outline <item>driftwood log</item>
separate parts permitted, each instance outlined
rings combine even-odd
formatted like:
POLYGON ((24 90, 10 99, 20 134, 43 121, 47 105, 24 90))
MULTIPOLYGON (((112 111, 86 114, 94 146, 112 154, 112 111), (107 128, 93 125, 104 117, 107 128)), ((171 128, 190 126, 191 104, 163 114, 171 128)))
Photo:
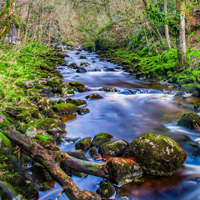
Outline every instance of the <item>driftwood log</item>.
POLYGON ((82 200, 80 199, 89 200, 101 200, 101 197, 95 193, 84 190, 79 189, 71 178, 59 167, 58 163, 55 162, 56 158, 58 152, 50 151, 45 149, 35 142, 29 138, 14 130, 11 131, 4 134, 14 143, 20 146, 23 152, 24 152, 28 155, 34 160, 38 162, 44 166, 54 179, 55 180, 60 184, 64 191, 67 196, 72 200, 82 200))
POLYGON ((107 179, 118 185, 127 183, 133 180, 141 177, 143 172, 139 165, 132 160, 124 158, 112 158, 104 163, 97 163, 81 160, 68 155, 68 154, 61 151, 56 151, 48 150, 44 148, 34 141, 24 135, 14 130, 8 132, 4 133, 12 142, 20 146, 22 151, 28 155, 34 160, 38 162, 44 166, 48 171, 54 179, 56 181, 62 186, 67 196, 71 199, 83 199, 87 200, 91 199, 95 200, 96 199, 101 199, 100 196, 94 193, 79 189, 70 177, 61 169, 59 165, 61 164, 67 167, 89 174, 107 179))

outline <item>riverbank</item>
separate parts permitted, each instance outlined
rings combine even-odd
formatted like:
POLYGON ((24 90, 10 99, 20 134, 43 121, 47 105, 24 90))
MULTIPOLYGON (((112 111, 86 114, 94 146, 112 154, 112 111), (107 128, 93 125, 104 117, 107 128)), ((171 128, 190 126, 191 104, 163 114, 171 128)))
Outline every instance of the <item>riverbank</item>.
POLYGON ((44 97, 53 94, 59 96, 64 96, 74 92, 77 87, 73 85, 63 84, 62 80, 62 76, 56 69, 56 67, 65 64, 66 53, 62 53, 62 48, 58 47, 52 47, 29 41, 23 45, 10 46, 1 44, 0 58, 1 62, 0 67, 1 71, 0 86, 0 132, 1 144, 0 155, 1 187, 4 192, 1 191, 1 197, 4 199, 14 198, 21 195, 27 199, 33 198, 37 198, 39 190, 46 187, 46 181, 51 181, 53 180, 47 171, 40 165, 20 150, 20 147, 13 145, 9 139, 4 134, 14 129, 25 135, 27 138, 31 138, 46 149, 58 151, 60 149, 55 145, 60 142, 63 134, 66 133, 64 122, 61 119, 61 115, 67 114, 74 115, 78 109, 76 105, 71 103, 52 101, 44 97), (31 177, 30 172, 37 175, 31 177), (6 188, 10 190, 9 193, 6 188))

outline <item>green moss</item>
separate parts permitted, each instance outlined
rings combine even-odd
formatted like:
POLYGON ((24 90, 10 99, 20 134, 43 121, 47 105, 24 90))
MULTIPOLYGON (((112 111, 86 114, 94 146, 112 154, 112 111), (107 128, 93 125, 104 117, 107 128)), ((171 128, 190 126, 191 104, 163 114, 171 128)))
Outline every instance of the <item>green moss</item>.
POLYGON ((68 103, 63 103, 55 105, 52 107, 54 111, 58 113, 60 115, 70 115, 74 114, 77 110, 77 108, 74 104, 68 103))

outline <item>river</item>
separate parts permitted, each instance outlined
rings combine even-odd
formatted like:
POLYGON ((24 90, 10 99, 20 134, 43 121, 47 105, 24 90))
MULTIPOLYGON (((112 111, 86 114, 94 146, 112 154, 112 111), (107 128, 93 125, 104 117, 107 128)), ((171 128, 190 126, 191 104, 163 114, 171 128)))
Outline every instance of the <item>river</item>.
MULTIPOLYGON (((116 186, 116 197, 113 199, 151 200, 164 199, 189 200, 200 200, 200 148, 191 145, 191 141, 200 141, 200 134, 198 130, 193 131, 180 127, 176 126, 177 122, 184 113, 193 110, 193 106, 190 104, 191 99, 180 99, 180 97, 174 97, 175 89, 161 84, 157 84, 150 82, 144 82, 136 79, 134 75, 131 75, 123 71, 120 67, 106 61, 101 61, 95 53, 89 53, 83 50, 77 55, 78 50, 72 50, 65 52, 70 56, 65 58, 67 65, 57 68, 64 77, 63 81, 67 83, 73 80, 79 81, 85 84, 91 91, 80 93, 76 92, 75 96, 70 97, 74 99, 86 99, 90 113, 83 115, 77 115, 76 119, 66 122, 67 137, 76 138, 92 137, 101 132, 107 132, 113 135, 116 140, 123 139, 129 142, 143 133, 150 132, 168 136, 175 140, 188 154, 186 162, 182 168, 170 177, 160 177, 148 175, 144 175, 144 183, 140 185, 132 183, 119 187, 116 186), (86 62, 91 65, 86 67, 87 73, 76 73, 76 70, 66 66, 74 62, 79 66, 81 62, 86 62), (88 100, 84 97, 94 92, 99 94, 104 98, 97 100, 88 100), (108 92, 100 91, 100 89, 107 86, 116 88, 119 92, 108 92), (80 59, 80 56, 86 56, 88 59, 80 59), (112 68, 116 71, 108 71, 107 68, 112 68)), ((85 178, 72 177, 79 188, 95 192, 99 183, 104 179, 89 175, 85 178)), ((40 192, 40 200, 56 199, 57 195, 62 192, 62 188, 57 183, 53 183, 52 189, 40 192)), ((75 143, 65 141, 59 146, 62 151, 75 151, 75 143)), ((57 199, 62 200, 68 199, 64 193, 57 199)), ((93 161, 87 153, 88 160, 93 161)), ((54 97, 52 99, 59 99, 54 97)))

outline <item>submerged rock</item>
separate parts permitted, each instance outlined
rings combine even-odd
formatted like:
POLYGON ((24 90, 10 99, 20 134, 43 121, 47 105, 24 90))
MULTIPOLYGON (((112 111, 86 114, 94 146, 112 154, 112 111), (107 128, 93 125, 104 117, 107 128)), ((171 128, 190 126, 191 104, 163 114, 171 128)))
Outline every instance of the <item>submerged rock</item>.
POLYGON ((115 189, 111 183, 107 182, 104 182, 102 180, 99 187, 96 191, 96 193, 101 195, 102 199, 108 199, 114 196, 115 194, 115 189))
POLYGON ((91 100, 95 100, 103 98, 102 96, 97 93, 92 93, 94 94, 91 94, 85 97, 88 99, 91 100))
POLYGON ((90 64, 86 62, 81 62, 80 66, 85 67, 90 66, 90 64))
POLYGON ((68 68, 77 69, 79 68, 76 63, 71 63, 68 67, 68 68))
POLYGON ((79 115, 83 115, 89 113, 91 111, 87 108, 82 108, 84 109, 80 108, 77 110, 77 112, 79 115))
POLYGON ((168 137, 151 133, 145 133, 133 140, 130 144, 128 148, 123 156, 126 157, 134 157, 136 162, 138 163, 147 174, 150 174, 162 176, 167 176, 172 174, 180 168, 186 160, 187 156, 186 152, 174 141, 168 137))
POLYGON ((76 73, 86 73, 87 71, 85 68, 81 67, 79 67, 76 71, 76 73))
POLYGON ((91 145, 97 147, 97 148, 103 144, 109 141, 115 140, 114 139, 114 138, 111 134, 107 133, 100 133, 98 134, 94 137, 91 145))
POLYGON ((199 115, 198 115, 194 112, 187 112, 189 113, 185 113, 178 122, 177 125, 180 126, 187 127, 185 128, 191 129, 198 128, 200 125, 200 119, 199 115))
POLYGON ((101 89, 101 91, 112 92, 117 92, 117 89, 112 87, 105 87, 101 89))
POLYGON ((85 100, 75 99, 74 100, 70 98, 68 98, 67 100, 66 98, 66 103, 70 103, 76 105, 78 107, 84 107, 88 104, 87 103, 85 100))
POLYGON ((91 147, 91 143, 92 139, 91 137, 87 137, 85 138, 84 138, 78 141, 75 145, 76 150, 79 149, 83 150, 84 151, 90 150, 88 149, 91 147))
POLYGON ((85 87, 86 86, 82 83, 78 81, 73 81, 69 82, 69 85, 73 87, 77 87, 81 86, 85 87))
POLYGON ((143 173, 143 171, 141 167, 132 159, 119 157, 114 157, 116 158, 111 158, 107 163, 106 167, 108 171, 109 177, 110 177, 112 182, 118 185, 123 185, 133 181, 134 180, 139 178, 142 177, 143 173))
POLYGON ((85 56, 80 56, 79 60, 80 59, 87 59, 87 57, 85 56))
POLYGON ((114 156, 119 157, 123 155, 129 144, 127 144, 129 143, 123 140, 118 140, 116 141, 110 141, 104 144, 99 147, 99 154, 104 155, 110 156, 114 156))

